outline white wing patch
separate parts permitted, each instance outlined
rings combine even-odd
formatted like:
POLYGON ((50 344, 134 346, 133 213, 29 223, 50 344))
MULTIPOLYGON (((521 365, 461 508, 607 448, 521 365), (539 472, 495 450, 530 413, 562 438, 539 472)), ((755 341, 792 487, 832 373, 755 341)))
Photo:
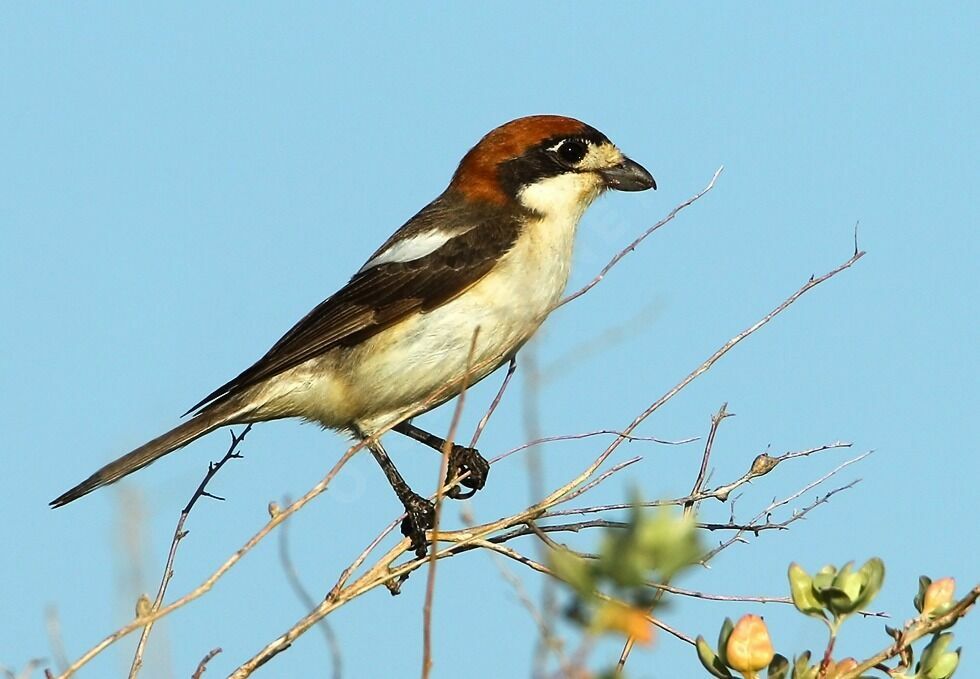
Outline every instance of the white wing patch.
POLYGON ((384 263, 408 262, 419 259, 435 251, 452 238, 459 235, 458 231, 454 232, 441 230, 431 230, 395 242, 382 252, 365 263, 360 269, 359 273, 384 263))

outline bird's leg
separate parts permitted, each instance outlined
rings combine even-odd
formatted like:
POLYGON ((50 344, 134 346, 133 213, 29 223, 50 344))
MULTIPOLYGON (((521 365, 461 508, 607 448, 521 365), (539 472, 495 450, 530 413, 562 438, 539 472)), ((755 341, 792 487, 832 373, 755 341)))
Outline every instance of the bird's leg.
POLYGON ((381 467, 397 496, 405 508, 406 516, 401 525, 401 533, 411 539, 411 546, 418 558, 424 558, 427 553, 427 546, 425 532, 434 526, 434 506, 430 501, 414 492, 410 488, 396 468, 383 447, 379 441, 375 440, 367 445, 381 467))
MULTIPOLYGON (((484 487, 490 468, 489 462, 481 456, 477 449, 453 444, 450 451, 446 482, 468 471, 467 476, 461 480, 461 484, 472 490, 465 492, 457 485, 446 492, 448 496, 455 499, 465 499, 473 496, 476 491, 484 487)), ((394 426, 394 430, 442 453, 446 445, 446 440, 419 428, 406 421, 394 426)))

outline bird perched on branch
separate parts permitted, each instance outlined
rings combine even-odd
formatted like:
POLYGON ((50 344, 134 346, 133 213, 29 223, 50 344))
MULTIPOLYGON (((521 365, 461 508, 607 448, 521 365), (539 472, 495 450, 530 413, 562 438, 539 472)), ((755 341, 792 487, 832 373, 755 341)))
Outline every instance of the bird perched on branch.
MULTIPOLYGON (((509 360, 529 340, 560 299, 568 279, 577 224, 586 208, 605 190, 640 191, 657 187, 651 173, 622 154, 601 132, 577 120, 550 114, 519 118, 491 131, 463 157, 447 189, 393 234, 354 275, 346 285, 307 314, 256 363, 193 406, 191 419, 105 466, 50 503, 57 508, 125 476, 222 426, 296 417, 366 440, 407 513, 401 528, 420 557, 426 552, 425 532, 433 522, 433 504, 410 489, 390 459, 377 436, 390 428, 441 451, 444 440, 413 425, 410 419, 458 395, 463 386, 481 380, 509 360)), ((450 457, 450 479, 469 472, 462 482, 471 492, 455 487, 448 495, 466 498, 485 484, 489 465, 476 450, 454 445, 450 457)))

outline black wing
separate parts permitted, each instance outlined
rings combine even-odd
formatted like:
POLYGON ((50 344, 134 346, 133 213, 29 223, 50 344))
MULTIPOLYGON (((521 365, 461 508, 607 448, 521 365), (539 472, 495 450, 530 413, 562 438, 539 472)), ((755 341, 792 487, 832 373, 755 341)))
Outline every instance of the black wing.
MULTIPOLYGON (((456 297, 487 274, 500 257, 512 247, 519 233, 519 221, 499 215, 466 215, 468 223, 478 225, 450 239, 435 251, 421 258, 406 262, 383 263, 358 273, 339 291, 316 307, 283 336, 262 358, 235 378, 212 392, 187 412, 204 410, 255 385, 336 347, 356 345, 413 313, 431 310, 456 297)), ((455 220, 446 220, 448 212, 443 195, 398 231, 409 234, 425 229, 425 222, 439 221, 442 228, 452 228, 452 221, 459 225, 463 215, 456 214, 455 220)))

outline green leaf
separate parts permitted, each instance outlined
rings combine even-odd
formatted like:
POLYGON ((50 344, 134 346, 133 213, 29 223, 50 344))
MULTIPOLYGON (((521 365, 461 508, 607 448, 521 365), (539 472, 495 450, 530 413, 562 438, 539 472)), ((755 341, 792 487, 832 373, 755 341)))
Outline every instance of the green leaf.
POLYGON ((831 611, 835 617, 840 618, 845 616, 854 610, 854 604, 843 590, 830 586, 819 590, 817 594, 820 599, 824 603, 825 607, 831 611))
POLYGON ((879 592, 884 580, 885 574, 885 566, 883 561, 879 558, 875 557, 867 561, 858 572, 864 581, 864 585, 858 598, 855 602, 855 610, 867 608, 879 592))
POLYGON ((767 670, 767 679, 786 679, 789 672, 789 661, 782 655, 776 654, 770 664, 767 670))
POLYGON ((639 517, 636 532, 636 540, 638 547, 648 561, 648 568, 655 568, 664 579, 669 579, 678 571, 695 563, 703 552, 699 542, 699 536, 693 516, 685 517, 673 514, 666 510, 639 517))
POLYGON ((838 570, 834 576, 833 586, 843 589, 841 582, 854 572, 854 562, 850 561, 838 570))
POLYGON ((718 654, 723 664, 728 665, 727 652, 727 647, 728 641, 734 629, 734 623, 730 618, 726 617, 719 633, 718 644, 718 654))
POLYGON ((599 558, 595 566, 596 573, 607 578, 620 588, 639 588, 652 579, 667 580, 677 572, 697 561, 702 551, 693 517, 682 517, 667 510, 649 513, 634 506, 627 528, 606 532, 599 551, 599 558))
POLYGON ((859 572, 855 573, 853 570, 853 562, 849 562, 840 570, 834 580, 834 587, 843 591, 851 602, 856 601, 861 594, 865 581, 865 577, 859 572))
POLYGON ((814 590, 821 590, 832 585, 836 574, 836 567, 832 565, 825 565, 813 576, 814 590))
POLYGON ((551 566, 558 578, 570 585, 583 600, 590 600, 594 597, 595 583, 592 571, 588 563, 581 557, 563 548, 554 550, 550 554, 550 560, 551 566))
POLYGON ((923 611, 924 601, 926 591, 932 582, 931 578, 924 575, 919 577, 919 587, 918 592, 914 598, 913 603, 916 610, 920 613, 923 611))
POLYGON ((795 658, 794 663, 793 672, 790 679, 815 679, 818 669, 816 666, 810 667, 810 661, 811 655, 810 651, 807 651, 795 658))
POLYGON ((789 567, 788 576, 792 599, 795 606, 801 613, 817 617, 825 618, 823 607, 814 594, 813 581, 803 568, 793 562, 789 567))
POLYGON ((940 677, 933 677, 931 672, 945 653, 953 638, 953 634, 949 633, 935 635, 932 640, 924 650, 921 657, 919 665, 919 673, 923 674, 930 679, 940 679, 940 677))
POLYGON ((927 679, 949 679, 954 673, 958 666, 961 648, 953 652, 945 653, 937 659, 927 674, 927 679))
POLYGON ((699 635, 696 640, 696 647, 698 656, 702 664, 708 672, 718 679, 732 679, 733 675, 706 641, 703 636, 699 635))

